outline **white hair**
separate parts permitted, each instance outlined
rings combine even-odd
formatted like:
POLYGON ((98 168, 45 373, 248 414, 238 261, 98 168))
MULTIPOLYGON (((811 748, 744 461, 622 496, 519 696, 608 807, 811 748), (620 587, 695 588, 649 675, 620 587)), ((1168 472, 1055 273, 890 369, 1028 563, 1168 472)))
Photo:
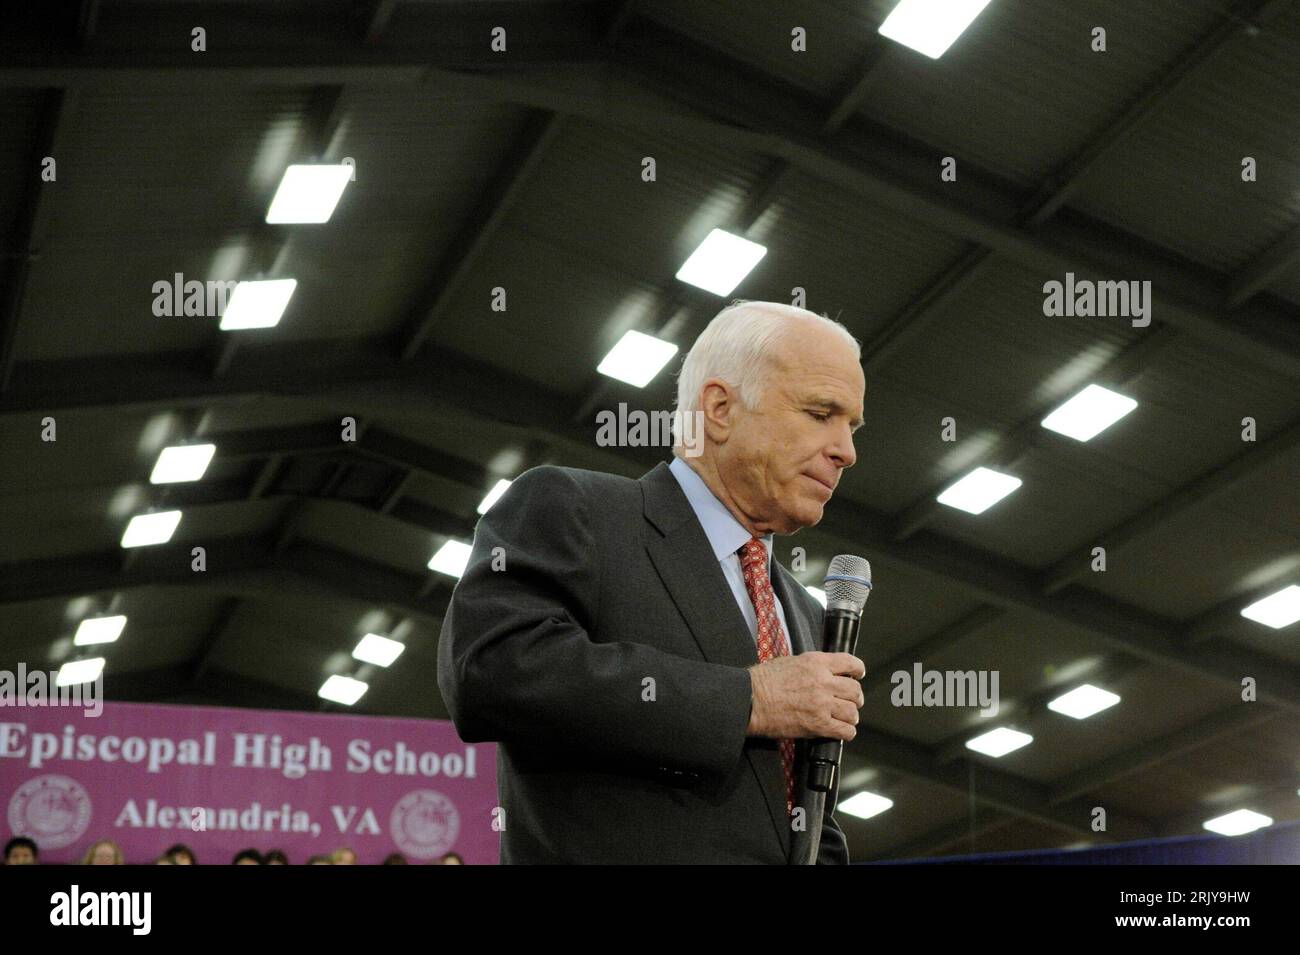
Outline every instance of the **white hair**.
POLYGON ((735 300, 717 314, 699 336, 685 357, 678 376, 676 410, 673 420, 674 453, 678 454, 682 441, 682 418, 699 410, 703 385, 709 378, 720 378, 736 389, 743 406, 752 410, 759 403, 768 384, 777 347, 792 328, 792 319, 813 319, 835 330, 853 350, 855 358, 861 358, 860 344, 841 323, 802 308, 775 302, 735 300))

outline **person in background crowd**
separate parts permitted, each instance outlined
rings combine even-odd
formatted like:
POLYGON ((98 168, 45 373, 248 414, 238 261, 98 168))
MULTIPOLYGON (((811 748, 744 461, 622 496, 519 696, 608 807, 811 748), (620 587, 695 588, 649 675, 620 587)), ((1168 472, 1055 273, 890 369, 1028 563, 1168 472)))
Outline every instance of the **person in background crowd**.
POLYGON ((169 855, 164 855, 155 860, 155 865, 175 865, 177 864, 169 855))
POLYGON ((39 864, 39 851, 35 842, 30 838, 19 836, 10 840, 6 843, 4 851, 3 864, 8 865, 39 864))
POLYGON ((241 851, 233 858, 232 865, 261 865, 265 863, 262 856, 256 849, 249 848, 241 851))
POLYGON ((408 864, 408 861, 403 854, 395 852, 387 856, 382 863, 385 865, 404 865, 408 864))
POLYGON ((289 865, 289 861, 285 853, 278 849, 273 849, 266 853, 262 864, 271 865, 289 865))
POLYGON ((351 849, 347 847, 341 847, 333 852, 333 864, 340 865, 353 865, 357 864, 357 857, 355 852, 351 849))
POLYGON ((448 865, 461 865, 465 864, 463 858, 456 853, 452 852, 448 852, 441 857, 439 864, 448 865))
POLYGON ((125 865, 122 851, 116 843, 110 840, 99 840, 91 845, 82 861, 82 865, 125 865))
POLYGON ((307 863, 309 865, 330 865, 334 864, 331 856, 325 855, 317 855, 310 857, 307 863))
POLYGON ((178 865, 196 865, 197 861, 193 851, 187 846, 183 844, 175 844, 165 851, 165 857, 171 860, 172 863, 178 865))

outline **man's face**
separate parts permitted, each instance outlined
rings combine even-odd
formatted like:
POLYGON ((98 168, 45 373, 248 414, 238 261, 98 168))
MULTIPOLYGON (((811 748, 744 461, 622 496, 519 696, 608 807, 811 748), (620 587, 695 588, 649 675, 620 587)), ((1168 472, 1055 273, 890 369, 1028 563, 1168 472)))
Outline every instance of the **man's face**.
POLYGON ((731 427, 716 452, 718 475, 732 503, 761 535, 770 531, 785 535, 819 522, 844 469, 856 463, 853 433, 862 421, 865 384, 862 369, 851 348, 835 331, 811 321, 795 323, 779 348, 765 390, 754 410, 735 402, 731 410, 731 427))
POLYGON ((29 846, 18 845, 11 849, 6 859, 6 864, 11 865, 16 865, 35 864, 36 860, 35 856, 29 846))

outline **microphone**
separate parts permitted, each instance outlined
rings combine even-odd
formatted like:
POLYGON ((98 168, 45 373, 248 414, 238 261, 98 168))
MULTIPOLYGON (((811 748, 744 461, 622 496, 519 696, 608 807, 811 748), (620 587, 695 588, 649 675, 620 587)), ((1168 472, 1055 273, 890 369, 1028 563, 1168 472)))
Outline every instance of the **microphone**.
MULTIPOLYGON (((862 612, 872 588, 872 576, 869 562, 864 558, 852 555, 837 555, 832 560, 823 585, 827 600, 823 631, 823 649, 829 653, 853 653, 857 642, 862 612)), ((816 739, 809 749, 808 786, 811 791, 825 793, 831 790, 841 760, 843 740, 816 739)))

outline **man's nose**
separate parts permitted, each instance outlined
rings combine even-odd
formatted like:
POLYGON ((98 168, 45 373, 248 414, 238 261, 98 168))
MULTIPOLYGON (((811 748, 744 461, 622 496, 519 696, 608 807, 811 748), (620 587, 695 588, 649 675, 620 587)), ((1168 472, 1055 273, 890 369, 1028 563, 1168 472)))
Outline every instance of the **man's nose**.
POLYGON ((850 468, 856 463, 857 457, 853 439, 853 432, 846 424, 841 434, 834 445, 829 449, 829 455, 839 468, 850 468))

